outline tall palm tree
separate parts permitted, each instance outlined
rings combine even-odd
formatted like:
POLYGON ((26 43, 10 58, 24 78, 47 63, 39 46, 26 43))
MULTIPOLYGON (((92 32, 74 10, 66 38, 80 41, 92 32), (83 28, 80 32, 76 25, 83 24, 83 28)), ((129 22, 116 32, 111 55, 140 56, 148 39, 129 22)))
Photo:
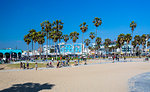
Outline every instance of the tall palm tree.
POLYGON ((135 40, 131 42, 133 43, 131 43, 133 47, 133 54, 134 52, 134 51, 137 45, 136 41, 135 40))
MULTIPOLYGON (((85 41, 84 42, 87 47, 89 46, 90 42, 90 40, 89 39, 85 39, 85 41)), ((88 50, 87 48, 87 52, 88 54, 88 50)))
MULTIPOLYGON (((139 35, 135 35, 134 39, 136 43, 136 45, 140 45, 139 46, 141 45, 141 37, 139 35)), ((140 49, 135 50, 138 51, 140 49)), ((136 47, 137 47, 137 46, 136 46, 136 47)))
POLYGON ((141 37, 141 42, 143 51, 144 51, 144 47, 146 43, 146 35, 144 33, 141 37))
POLYGON ((37 32, 33 32, 32 35, 32 39, 34 43, 34 56, 35 54, 35 43, 36 43, 38 39, 37 40, 38 36, 38 33, 37 32))
POLYGON ((27 47, 28 51, 27 54, 28 52, 28 58, 29 56, 29 45, 31 41, 31 39, 29 39, 29 35, 25 35, 24 37, 24 41, 27 43, 28 49, 27 47))
POLYGON ((132 39, 133 37, 133 32, 137 25, 134 21, 131 21, 130 25, 132 33, 132 39))
POLYGON ((64 23, 60 20, 55 20, 57 21, 53 21, 53 30, 58 32, 59 31, 63 29, 63 25, 64 23))
POLYGON ((52 26, 53 26, 49 21, 45 21, 41 23, 42 33, 43 31, 46 35, 47 40, 46 45, 46 60, 48 57, 48 42, 49 36, 49 32, 52 31, 52 26))
MULTIPOLYGON (((63 25, 64 23, 60 20, 55 20, 57 21, 53 21, 53 30, 57 32, 55 33, 59 35, 58 40, 59 38, 59 42, 60 42, 62 38, 62 34, 61 30, 63 30, 63 25)), ((59 46, 60 46, 60 45, 59 44, 59 46)), ((59 52, 60 54, 60 51, 59 52)), ((56 54, 57 54, 57 53, 56 52, 56 54)))
POLYGON ((29 31, 29 39, 31 39, 32 43, 32 56, 33 54, 33 41, 32 36, 33 32, 36 32, 36 30, 32 29, 30 30, 29 31))
POLYGON ((126 48, 126 52, 127 54, 127 49, 128 45, 132 39, 132 38, 131 34, 127 34, 124 36, 124 40, 127 44, 126 48))
POLYGON ((93 22, 96 27, 96 38, 97 36, 97 29, 102 23, 102 19, 97 17, 95 17, 93 21, 93 22))
MULTIPOLYGON (((101 41, 102 41, 100 37, 97 37, 96 39, 96 43, 95 50, 98 51, 98 50, 100 47, 101 41)), ((97 54, 98 54, 99 53, 97 53, 97 54)))
POLYGON ((54 43, 54 52, 56 52, 56 60, 57 58, 57 49, 55 50, 56 47, 55 44, 59 39, 62 35, 62 32, 60 31, 52 31, 51 34, 50 34, 52 39, 54 43))
POLYGON ((95 33, 94 32, 90 32, 90 36, 89 37, 93 40, 95 37, 95 33))
POLYGON ((107 51, 109 47, 110 43, 111 45, 111 40, 109 39, 105 39, 104 46, 106 50, 106 54, 107 52, 107 51))
POLYGON ((147 46, 148 48, 150 45, 150 41, 148 41, 147 46))
POLYGON ((41 50, 42 50, 41 46, 45 40, 44 36, 45 35, 40 32, 38 32, 37 41, 40 46, 39 50, 40 54, 40 59, 41 57, 41 50))
POLYGON ((124 37, 125 35, 124 34, 120 34, 119 36, 118 34, 117 43, 117 44, 120 48, 120 54, 122 51, 122 47, 124 43, 124 37))
POLYGON ((84 23, 80 24, 80 29, 82 32, 82 55, 83 53, 83 34, 87 31, 88 27, 88 25, 86 25, 86 22, 82 22, 84 23))
MULTIPOLYGON (((64 39, 66 45, 66 43, 69 39, 69 36, 67 35, 63 35, 63 39, 64 39)), ((64 56, 65 54, 65 44, 64 46, 64 56)))
POLYGON ((74 55, 75 57, 75 48, 74 44, 79 37, 78 38, 79 34, 79 33, 75 31, 70 33, 70 38, 72 39, 73 43, 74 55))
MULTIPOLYGON (((90 36, 89 37, 93 40, 95 37, 95 33, 94 32, 90 32, 90 36)), ((94 50, 92 47, 90 50, 94 50)))

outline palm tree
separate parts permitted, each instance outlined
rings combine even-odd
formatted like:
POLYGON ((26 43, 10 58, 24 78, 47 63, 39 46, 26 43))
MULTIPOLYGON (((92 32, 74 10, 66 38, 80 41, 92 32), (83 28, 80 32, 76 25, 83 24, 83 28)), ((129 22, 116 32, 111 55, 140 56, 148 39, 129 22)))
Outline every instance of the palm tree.
POLYGON ((47 38, 46 47, 46 60, 48 57, 48 42, 49 36, 48 36, 50 31, 52 31, 52 26, 53 26, 49 21, 45 21, 41 23, 42 31, 43 32, 45 33, 47 38))
POLYGON ((124 34, 120 34, 119 36, 118 34, 117 43, 118 47, 120 47, 120 54, 122 51, 122 47, 124 43, 124 37, 125 35, 124 34))
POLYGON ((27 47, 28 51, 28 58, 29 56, 29 45, 31 41, 31 39, 29 39, 29 35, 25 35, 24 37, 24 41, 27 43, 28 49, 27 47))
POLYGON ((64 23, 60 20, 55 20, 57 21, 53 21, 53 30, 58 32, 59 31, 63 29, 63 25, 64 23))
POLYGON ((95 49, 97 52, 100 47, 101 42, 101 38, 99 37, 97 37, 96 40, 96 45, 95 49))
POLYGON ((131 29, 132 33, 132 39, 133 37, 133 32, 137 25, 133 20, 130 24, 131 29))
POLYGON ((83 24, 80 24, 80 29, 82 32, 82 55, 83 53, 83 34, 87 31, 88 27, 88 25, 86 25, 86 22, 83 22, 83 24))
POLYGON ((56 60, 57 58, 57 51, 55 51, 56 46, 55 45, 55 44, 59 39, 62 35, 62 32, 60 31, 56 32, 58 31, 52 31, 51 34, 50 34, 52 39, 54 43, 54 52, 56 52, 56 60))
POLYGON ((110 43, 111 45, 111 40, 109 39, 105 39, 104 46, 106 50, 106 54, 107 52, 107 51, 109 47, 110 43))
MULTIPOLYGON (((69 39, 69 36, 67 35, 63 35, 63 39, 64 39, 66 45, 66 43, 69 39)), ((64 46, 64 56, 65 54, 65 44, 64 46)))
POLYGON ((147 46, 148 48, 150 45, 150 41, 148 41, 147 46))
POLYGON ((97 17, 95 17, 93 21, 93 22, 96 27, 96 38, 97 36, 97 27, 99 27, 102 23, 102 19, 97 17))
MULTIPOLYGON (((62 38, 62 34, 61 30, 63 29, 63 25, 64 23, 60 20, 55 20, 57 21, 53 21, 53 30, 57 32, 55 33, 60 36, 58 37, 59 41, 59 43, 62 38)), ((56 52, 56 54, 57 54, 57 53, 56 52)))
POLYGON ((146 35, 144 33, 141 37, 141 42, 143 50, 144 52, 144 47, 146 43, 146 35))
MULTIPOLYGON (((90 40, 89 39, 85 39, 85 41, 84 42, 87 47, 89 46, 90 42, 90 40)), ((87 48, 87 52, 88 54, 88 50, 87 48)))
POLYGON ((95 33, 94 32, 90 32, 90 36, 89 37, 93 40, 95 37, 95 33))
POLYGON ((34 43, 34 56, 35 54, 35 44, 37 41, 38 33, 36 31, 32 33, 32 39, 34 43))
POLYGON ((41 50, 42 50, 41 46, 45 40, 44 36, 45 35, 40 32, 38 32, 38 34, 37 39, 38 37, 37 41, 40 46, 40 50, 39 48, 40 54, 40 59, 41 57, 41 50))
POLYGON ((33 54, 33 41, 32 36, 33 32, 36 32, 36 30, 32 29, 30 30, 29 31, 29 39, 31 39, 32 43, 32 56, 33 54))
POLYGON ((128 45, 132 39, 132 38, 131 34, 126 34, 124 37, 124 42, 125 40, 127 44, 126 48, 126 52, 127 54, 127 49, 128 45))
MULTIPOLYGON (((141 37, 138 35, 137 34, 134 38, 134 39, 136 43, 136 45, 138 45, 140 46, 141 42, 141 37)), ((135 50, 138 51, 138 50, 139 49, 135 50)), ((137 46, 136 46, 136 47, 137 47, 137 46)))
POLYGON ((74 44, 78 38, 79 35, 80 34, 75 31, 70 33, 70 38, 72 39, 73 43, 74 55, 75 57, 75 48, 74 44))
POLYGON ((134 52, 134 51, 137 45, 136 41, 135 40, 131 42, 133 43, 131 43, 133 47, 133 54, 134 52))

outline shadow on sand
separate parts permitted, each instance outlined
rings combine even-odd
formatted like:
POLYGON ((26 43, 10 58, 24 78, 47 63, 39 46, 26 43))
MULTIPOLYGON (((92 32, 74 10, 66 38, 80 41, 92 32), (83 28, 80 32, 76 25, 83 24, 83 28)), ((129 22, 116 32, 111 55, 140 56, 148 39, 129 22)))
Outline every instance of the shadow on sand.
POLYGON ((53 84, 49 84, 47 83, 43 84, 35 83, 28 82, 30 83, 18 84, 14 84, 12 87, 1 90, 0 91, 1 92, 38 92, 38 91, 47 89, 48 90, 53 89, 51 88, 56 85, 53 84))

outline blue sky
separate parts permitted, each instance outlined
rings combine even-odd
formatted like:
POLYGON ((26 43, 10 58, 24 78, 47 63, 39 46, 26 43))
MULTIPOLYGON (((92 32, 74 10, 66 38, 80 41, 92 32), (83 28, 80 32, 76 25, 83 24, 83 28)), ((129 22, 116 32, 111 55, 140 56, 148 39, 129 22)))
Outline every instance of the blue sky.
MULTIPOLYGON (((89 26, 88 30, 84 35, 84 39, 88 38, 90 36, 88 36, 90 32, 95 32, 95 27, 92 22, 94 18, 94 17, 98 17, 102 18, 102 24, 98 29, 98 36, 102 38, 103 40, 107 38, 109 38, 113 40, 116 39, 119 34, 122 33, 126 34, 127 33, 131 33, 130 27, 129 26, 130 22, 134 20, 137 24, 137 27, 134 32, 134 35, 140 35, 146 33, 146 34, 150 34, 150 11, 149 13, 150 7, 150 1, 148 0, 1 0, 0 3, 0 49, 7 48, 17 48, 25 50, 27 48, 26 44, 23 40, 23 36, 28 33, 29 30, 32 29, 39 31, 41 30, 40 23, 46 20, 48 20, 51 22, 57 19, 63 20, 64 24, 63 32, 64 34, 68 34, 71 32, 76 31, 80 33, 79 41, 78 39, 77 42, 81 42, 81 31, 79 27, 80 23, 86 22, 89 26)), ((71 41, 67 42, 71 44, 71 41)))

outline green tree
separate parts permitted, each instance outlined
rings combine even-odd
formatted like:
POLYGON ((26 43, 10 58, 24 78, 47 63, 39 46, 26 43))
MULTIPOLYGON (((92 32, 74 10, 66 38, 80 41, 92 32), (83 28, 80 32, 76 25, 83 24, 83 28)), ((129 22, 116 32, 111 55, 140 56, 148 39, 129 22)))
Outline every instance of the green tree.
POLYGON ((33 41, 32 36, 33 32, 36 32, 36 30, 32 29, 28 31, 30 32, 29 33, 28 36, 29 34, 29 39, 31 39, 32 45, 32 56, 33 54, 33 41))
MULTIPOLYGON (((85 41, 84 42, 87 47, 89 46, 90 42, 90 40, 89 39, 85 39, 85 41)), ((87 55, 88 53, 88 48, 87 50, 87 55)))
POLYGON ((88 27, 88 25, 86 25, 86 22, 82 22, 84 23, 80 24, 80 29, 82 32, 82 55, 83 53, 83 34, 87 31, 88 27))
POLYGON ((32 35, 32 39, 34 43, 34 56, 35 54, 35 43, 36 43, 38 39, 37 40, 38 36, 38 33, 37 32, 33 32, 32 35))
POLYGON ((97 37, 96 40, 96 44, 95 49, 98 55, 98 50, 100 47, 101 42, 101 38, 99 37, 97 37))
POLYGON ((79 33, 75 31, 70 33, 70 38, 72 39, 73 43, 74 55, 75 57, 75 48, 74 44, 79 37, 78 38, 79 34, 79 33))
POLYGON ((138 35, 137 34, 134 38, 134 39, 136 43, 136 49, 137 47, 136 52, 139 52, 139 47, 141 44, 141 37, 138 35), (138 45, 139 45, 139 46, 138 47, 138 45))
POLYGON ((93 21, 94 25, 96 28, 96 38, 97 36, 97 29, 102 23, 102 19, 97 17, 95 17, 93 21))
POLYGON ((137 45, 136 41, 135 40, 131 42, 131 43, 133 47, 133 54, 135 51, 135 49, 137 45))
POLYGON ((29 39, 29 34, 28 34, 24 36, 24 41, 26 42, 28 49, 27 47, 28 51, 27 54, 28 52, 28 58, 29 56, 29 45, 31 41, 30 37, 29 39))
POLYGON ((147 46, 148 48, 150 45, 150 41, 148 41, 147 46))
POLYGON ((41 54, 43 46, 41 49, 41 45, 45 42, 44 34, 40 32, 38 32, 38 34, 37 39, 38 37, 37 41, 40 46, 39 49, 40 54, 40 58, 41 58, 41 54))
POLYGON ((89 37, 93 40, 95 37, 95 33, 94 32, 90 32, 90 36, 89 37))
POLYGON ((131 34, 127 34, 124 36, 124 40, 127 44, 126 48, 126 52, 127 54, 127 49, 128 45, 132 39, 132 38, 131 34))
POLYGON ((64 56, 65 54, 65 47, 66 43, 69 39, 69 36, 67 35, 63 35, 64 43, 65 41, 64 50, 64 56))
POLYGON ((104 46, 107 54, 107 52, 109 48, 110 43, 111 45, 111 40, 109 39, 105 39, 104 46))
POLYGON ((132 39, 133 37, 133 32, 137 25, 133 20, 130 24, 130 26, 132 33, 132 39))
POLYGON ((54 43, 54 48, 55 46, 54 52, 56 52, 56 58, 57 60, 57 50, 55 44, 60 38, 62 36, 62 32, 60 31, 52 31, 51 34, 50 34, 52 39, 54 43), (55 50, 56 48, 56 51, 55 50))
POLYGON ((46 60, 48 57, 48 46, 49 32, 53 31, 52 30, 52 26, 53 26, 49 21, 45 21, 41 23, 42 31, 43 32, 46 34, 47 41, 46 44, 46 60))
POLYGON ((124 34, 120 34, 119 36, 118 34, 117 43, 117 47, 121 48, 120 49, 120 54, 122 51, 122 47, 124 44, 124 37, 125 35, 124 34))
POLYGON ((141 37, 141 41, 143 52, 144 50, 144 49, 146 42, 146 35, 144 33, 141 37))

